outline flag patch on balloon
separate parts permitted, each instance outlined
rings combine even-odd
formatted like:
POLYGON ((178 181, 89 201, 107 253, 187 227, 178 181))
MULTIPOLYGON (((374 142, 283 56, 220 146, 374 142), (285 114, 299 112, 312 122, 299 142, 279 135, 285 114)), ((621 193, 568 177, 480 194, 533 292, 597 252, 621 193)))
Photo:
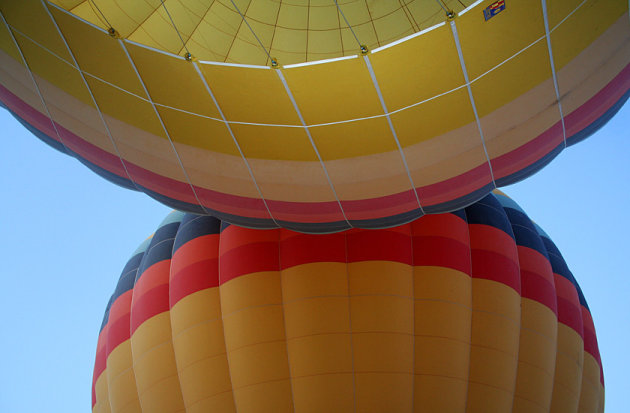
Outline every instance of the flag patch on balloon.
POLYGON ((505 0, 500 0, 495 2, 490 5, 483 11, 484 15, 485 21, 487 21, 506 8, 505 4, 505 0))

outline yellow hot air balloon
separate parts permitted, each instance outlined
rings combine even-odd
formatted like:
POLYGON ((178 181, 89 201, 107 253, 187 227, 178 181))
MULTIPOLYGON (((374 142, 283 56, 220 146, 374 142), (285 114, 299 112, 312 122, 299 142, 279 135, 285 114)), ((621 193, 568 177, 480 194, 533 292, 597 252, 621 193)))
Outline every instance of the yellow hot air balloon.
POLYGON ((1 0, 0 5, 0 102, 41 139, 77 158, 99 174, 123 186, 142 191, 180 210, 214 215, 226 221, 250 227, 283 227, 304 232, 333 232, 352 227, 381 228, 408 222, 422 214, 453 211, 485 196, 493 188, 520 180, 539 169, 567 146, 581 140, 604 124, 628 97, 630 85, 630 29, 627 0, 472 1, 468 0, 363 1, 187 0, 1 0))
POLYGON ((302 234, 283 229, 264 231, 228 225, 212 217, 174 212, 164 220, 151 239, 146 240, 128 262, 108 305, 98 341, 93 386, 93 412, 254 412, 258 413, 307 412, 603 412, 604 381, 592 317, 579 287, 551 239, 507 196, 497 193, 454 213, 429 215, 403 226, 378 230, 353 230, 332 234, 302 234))

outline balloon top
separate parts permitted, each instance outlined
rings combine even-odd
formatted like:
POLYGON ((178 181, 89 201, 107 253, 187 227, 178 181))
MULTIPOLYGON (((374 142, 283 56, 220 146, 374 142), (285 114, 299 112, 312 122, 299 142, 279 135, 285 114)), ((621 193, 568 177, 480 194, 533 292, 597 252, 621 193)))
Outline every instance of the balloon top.
POLYGON ((119 37, 159 50, 181 56, 190 54, 201 60, 253 65, 272 66, 271 56, 276 56, 281 65, 289 65, 354 55, 383 46, 423 31, 467 11, 481 2, 472 0, 452 1, 423 0, 404 4, 392 1, 335 0, 323 1, 227 1, 220 2, 172 1, 140 1, 90 0, 78 1, 52 0, 50 3, 101 29, 114 33, 119 37))
POLYGON ((158 1, 0 1, 0 102, 44 141, 77 158, 95 172, 120 185, 143 192, 178 210, 216 216, 225 221, 256 228, 284 227, 306 232, 333 232, 353 227, 380 228, 401 224, 425 214, 452 211, 480 199, 492 189, 521 180, 540 169, 566 147, 585 138, 609 120, 630 95, 630 30, 627 1, 506 2, 502 1, 415 1, 406 5, 391 1, 346 1, 276 2, 271 0, 202 2, 180 0, 158 1))

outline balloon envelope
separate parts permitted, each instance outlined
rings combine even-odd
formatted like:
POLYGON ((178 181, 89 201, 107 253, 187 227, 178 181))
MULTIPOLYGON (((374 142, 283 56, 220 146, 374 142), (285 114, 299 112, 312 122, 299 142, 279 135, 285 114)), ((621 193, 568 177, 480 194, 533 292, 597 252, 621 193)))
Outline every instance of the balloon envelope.
POLYGON ((511 200, 499 192, 457 212, 424 216, 410 224, 383 230, 353 230, 332 234, 302 234, 283 229, 263 231, 229 225, 211 217, 173 212, 130 258, 108 305, 98 341, 93 384, 93 412, 101 412, 327 412, 603 412, 604 400, 603 374, 592 317, 582 292, 552 240, 511 200))
POLYGON ((402 224, 427 213, 448 212, 470 204, 496 187, 515 182, 535 172, 566 147, 590 135, 608 120, 627 98, 630 85, 630 29, 627 0, 572 0, 515 2, 418 0, 405 4, 386 0, 337 2, 332 0, 305 5, 267 0, 239 2, 72 0, 1 0, 0 5, 0 102, 41 139, 80 160, 95 172, 123 186, 143 192, 179 210, 212 215, 242 226, 264 228, 283 227, 304 232, 333 232, 352 227, 373 228, 402 224), (447 19, 442 7, 455 12, 447 19))

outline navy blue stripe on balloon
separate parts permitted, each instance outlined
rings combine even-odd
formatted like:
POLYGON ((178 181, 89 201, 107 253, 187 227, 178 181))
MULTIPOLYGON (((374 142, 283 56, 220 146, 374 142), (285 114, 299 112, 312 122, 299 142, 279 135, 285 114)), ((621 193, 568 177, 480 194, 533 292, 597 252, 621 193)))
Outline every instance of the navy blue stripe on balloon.
POLYGON ((493 194, 490 194, 474 204, 466 208, 465 209, 467 220, 469 225, 476 224, 491 226, 501 230, 514 239, 513 231, 507 216, 502 206, 493 194))
POLYGON ((574 284, 577 290, 580 303, 583 306, 590 312, 590 309, 580 286, 577 282, 578 281, 574 279, 575 283, 574 284))
POLYGON ((174 240, 180 223, 178 222, 173 222, 162 226, 156 231, 146 252, 139 267, 135 282, 137 283, 147 269, 156 264, 162 261, 171 259, 172 257, 174 240))
POLYGON ((582 292, 580 287, 566 263, 560 252, 554 243, 550 239, 542 235, 542 239, 548 252, 550 262, 554 273, 563 277, 570 281, 576 289, 579 298, 580 304, 589 309, 588 305, 582 292))
MULTIPOLYGON (((125 272, 122 273, 117 285, 115 291, 113 295, 114 301, 123 294, 132 289, 133 289, 135 282, 139 265, 137 265, 134 267, 129 269, 125 272)), ((143 254, 138 254, 142 259, 143 254)), ((140 262, 137 263, 140 264, 140 262)))
POLYGON ((110 298, 106 307, 106 308, 101 325, 99 331, 99 335, 104 328, 107 324, 109 319, 109 313, 111 308, 112 302, 113 304, 113 300, 110 296, 110 298))
POLYGON ((173 253, 188 242, 199 237, 214 234, 220 234, 221 221, 213 216, 207 216, 191 214, 186 214, 182 220, 174 242, 173 253))
POLYGON ((460 218, 464 221, 467 221, 466 213, 464 209, 463 208, 455 211, 450 212, 450 214, 454 215, 460 218))
POLYGON ((540 253, 544 256, 548 258, 547 250, 540 236, 528 216, 522 212, 508 207, 503 207, 511 224, 515 239, 517 245, 532 249, 540 253))

